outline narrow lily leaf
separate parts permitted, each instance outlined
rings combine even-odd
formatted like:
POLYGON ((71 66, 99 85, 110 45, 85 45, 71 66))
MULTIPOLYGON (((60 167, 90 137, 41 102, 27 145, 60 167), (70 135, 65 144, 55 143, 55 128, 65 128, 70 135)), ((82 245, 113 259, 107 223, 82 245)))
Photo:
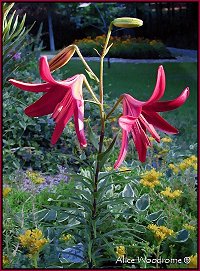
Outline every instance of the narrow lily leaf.
POLYGON ((110 47, 107 47, 105 54, 106 56, 112 46, 113 44, 113 43, 108 46, 110 47))
POLYGON ((98 160, 100 164, 100 168, 102 168, 107 160, 111 154, 113 152, 117 137, 117 135, 116 135, 110 145, 106 151, 98 155, 98 160))
POLYGON ((11 4, 7 6, 7 3, 5 3, 3 7, 3 15, 4 19, 6 19, 8 14, 14 5, 14 3, 11 3, 11 4))
POLYGON ((6 27, 3 29, 3 41, 7 39, 5 38, 9 36, 9 34, 10 30, 13 19, 15 15, 16 11, 14 11, 11 16, 8 22, 7 23, 6 27))
POLYGON ((93 80, 96 80, 92 72, 91 72, 86 69, 85 70, 90 78, 93 80))
POLYGON ((95 147, 98 151, 99 147, 97 136, 92 130, 91 126, 90 125, 88 121, 88 136, 90 140, 90 141, 94 147, 95 147))
POLYGON ((15 19, 15 21, 13 25, 12 30, 10 34, 11 37, 14 33, 17 27, 18 23, 19 16, 17 15, 15 19))

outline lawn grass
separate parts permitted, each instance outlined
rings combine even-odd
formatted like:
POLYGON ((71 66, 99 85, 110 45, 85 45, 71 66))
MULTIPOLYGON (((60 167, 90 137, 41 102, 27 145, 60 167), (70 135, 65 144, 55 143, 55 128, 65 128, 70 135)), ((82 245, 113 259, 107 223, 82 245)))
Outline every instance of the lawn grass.
MULTIPOLYGON (((190 90, 190 95, 186 103, 180 108, 171 112, 163 113, 163 115, 171 124, 176 126, 180 131, 181 144, 184 149, 189 147, 190 144, 197 142, 197 63, 163 63, 166 75, 166 89, 163 100, 174 99, 182 92, 185 87, 189 86, 190 90)), ((106 61, 104 67, 104 89, 105 93, 109 94, 110 98, 116 98, 123 93, 129 93, 139 100, 147 100, 151 95, 156 83, 157 70, 160 64, 156 63, 145 63, 140 64, 128 63, 111 63, 111 67, 109 70, 106 61)), ((71 60, 66 66, 62 68, 63 78, 74 75, 76 73, 83 73, 84 68, 81 62, 77 60, 71 60)), ((99 62, 89 62, 90 66, 94 71, 98 76, 99 70, 99 62)))

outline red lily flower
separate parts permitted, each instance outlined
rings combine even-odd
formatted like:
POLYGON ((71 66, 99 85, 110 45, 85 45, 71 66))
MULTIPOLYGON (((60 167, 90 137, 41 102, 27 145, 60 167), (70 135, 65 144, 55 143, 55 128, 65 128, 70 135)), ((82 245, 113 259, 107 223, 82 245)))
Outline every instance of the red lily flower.
POLYGON ((167 101, 159 101, 163 95, 165 90, 165 75, 164 70, 161 65, 158 70, 156 86, 152 95, 146 102, 143 102, 135 99, 128 94, 123 94, 123 116, 119 118, 119 124, 122 129, 122 143, 118 159, 115 163, 114 168, 118 168, 121 164, 125 158, 127 152, 128 146, 128 137, 130 132, 131 132, 135 146, 139 156, 139 159, 141 162, 145 162, 146 158, 147 147, 152 145, 146 133, 146 129, 158 143, 161 139, 155 129, 155 128, 169 134, 174 134, 178 133, 178 130, 161 117, 157 112, 163 112, 172 110, 177 108, 181 106, 185 102, 189 95, 189 88, 187 88, 182 92, 180 96, 173 100, 167 101))
POLYGON ((34 84, 26 83, 12 79, 9 80, 10 83, 19 88, 25 91, 34 92, 46 92, 41 98, 25 109, 25 114, 31 117, 37 117, 47 115, 53 113, 52 116, 56 123, 56 126, 51 139, 51 143, 55 144, 61 135, 65 127, 69 121, 72 116, 74 117, 75 128, 78 139, 82 148, 87 146, 86 139, 84 133, 84 101, 82 95, 82 86, 85 76, 81 74, 76 75, 63 81, 57 81, 52 77, 49 66, 46 56, 40 57, 39 68, 41 78, 47 83, 34 84))

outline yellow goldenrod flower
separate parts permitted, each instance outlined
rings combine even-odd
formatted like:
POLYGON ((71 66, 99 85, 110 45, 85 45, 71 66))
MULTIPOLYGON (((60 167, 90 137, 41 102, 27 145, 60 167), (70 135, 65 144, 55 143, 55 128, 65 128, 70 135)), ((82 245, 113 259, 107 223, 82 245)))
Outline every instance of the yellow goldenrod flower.
POLYGON ((39 173, 32 171, 27 171, 26 173, 28 178, 35 184, 40 184, 44 182, 45 180, 39 173))
POLYGON ((113 169, 113 167, 106 167, 105 170, 108 171, 112 171, 113 169))
POLYGON ((116 249, 116 253, 118 257, 122 257, 126 254, 125 247, 123 246, 117 246, 116 249))
POLYGON ((174 231, 164 226, 158 226, 154 224, 150 224, 147 226, 147 230, 148 229, 153 232, 155 237, 158 241, 162 241, 173 234, 174 234, 174 231))
POLYGON ((10 193, 12 189, 9 187, 7 186, 3 188, 3 197, 7 197, 9 193, 10 193))
POLYGON ((129 168, 125 166, 121 166, 119 169, 119 171, 125 171, 129 170, 130 172, 130 168, 129 168))
POLYGON ((8 256, 4 255, 3 256, 3 266, 4 266, 10 263, 8 256))
POLYGON ((160 184, 159 178, 162 176, 162 173, 158 172, 154 169, 149 170, 151 171, 147 171, 142 174, 142 178, 140 179, 140 183, 145 186, 150 188, 154 188, 155 186, 160 184))
POLYGON ((60 239, 61 240, 66 242, 70 240, 71 238, 72 240, 72 235, 70 234, 65 234, 67 235, 63 234, 60 239))
POLYGON ((74 124, 71 122, 69 122, 68 125, 69 128, 74 128, 74 124))
POLYGON ((165 143, 169 143, 172 142, 172 139, 168 137, 165 137, 160 140, 165 143))
POLYGON ((195 227, 193 225, 187 224, 185 224, 184 223, 183 228, 187 229, 185 230, 195 231, 195 227))
POLYGON ((172 165, 172 163, 167 166, 176 174, 179 172, 178 166, 177 168, 173 163, 172 165))
POLYGON ((26 232, 17 237, 19 238, 20 243, 24 248, 28 249, 30 256, 32 256, 38 253, 39 253, 46 243, 48 243, 48 240, 45 238, 44 237, 41 230, 37 229, 32 229, 34 230, 26 230, 26 232))
POLYGON ((149 139, 151 142, 156 140, 154 138, 150 136, 149 139))
POLYGON ((159 151, 158 154, 161 155, 167 154, 169 151, 168 149, 163 149, 159 151))
POLYGON ((179 197, 180 197, 180 196, 183 192, 179 190, 175 190, 172 192, 170 187, 166 187, 166 188, 165 190, 160 192, 162 195, 171 199, 173 199, 179 197))
POLYGON ((197 254, 190 256, 190 263, 188 265, 189 268, 197 268, 197 254))

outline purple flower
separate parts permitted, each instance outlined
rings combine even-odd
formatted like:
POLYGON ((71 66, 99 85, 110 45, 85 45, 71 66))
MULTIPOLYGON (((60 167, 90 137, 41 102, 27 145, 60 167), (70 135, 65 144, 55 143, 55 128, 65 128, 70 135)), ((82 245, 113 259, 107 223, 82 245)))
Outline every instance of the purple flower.
POLYGON ((16 60, 16 61, 21 59, 21 53, 16 53, 13 55, 13 59, 16 60))

